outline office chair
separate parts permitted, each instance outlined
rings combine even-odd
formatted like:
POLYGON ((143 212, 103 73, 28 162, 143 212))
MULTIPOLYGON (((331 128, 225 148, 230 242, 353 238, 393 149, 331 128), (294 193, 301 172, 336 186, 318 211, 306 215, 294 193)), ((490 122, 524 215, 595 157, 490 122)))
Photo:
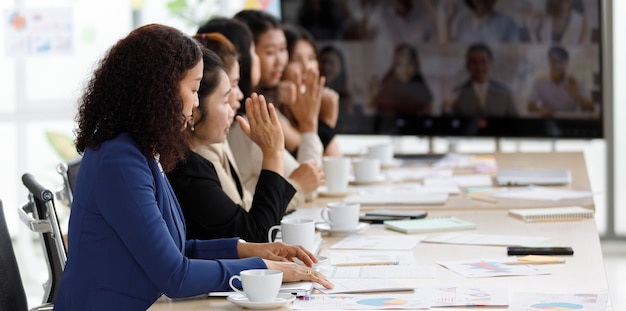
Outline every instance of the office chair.
POLYGON ((73 195, 76 177, 81 163, 82 157, 77 157, 69 161, 60 163, 59 163, 56 168, 57 173, 61 175, 63 179, 63 186, 56 193, 57 199, 63 202, 70 207, 73 200, 73 195))
MULTIPOLYGON (((49 305, 51 309, 59 287, 63 270, 66 262, 66 252, 56 211, 52 192, 38 183, 32 175, 27 173, 22 176, 22 182, 29 192, 28 201, 24 206, 17 210, 22 221, 31 231, 40 233, 44 253, 48 267, 49 277, 48 281, 44 285, 44 292, 43 303, 49 305)), ((36 310, 43 310, 43 308, 39 308, 36 310)))
POLYGON ((2 205, 2 201, 0 201, 0 288, 0 310, 7 310, 24 311, 28 310, 27 298, 22 281, 16 257, 14 252, 11 238, 8 229, 2 205))

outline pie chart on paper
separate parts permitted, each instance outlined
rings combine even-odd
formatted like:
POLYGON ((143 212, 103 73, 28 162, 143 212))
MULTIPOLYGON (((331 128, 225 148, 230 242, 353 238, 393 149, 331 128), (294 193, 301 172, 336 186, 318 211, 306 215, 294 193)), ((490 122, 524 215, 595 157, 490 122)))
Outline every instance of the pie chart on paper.
POLYGON ((579 304, 560 302, 553 302, 549 303, 542 303, 534 304, 531 306, 533 310, 550 311, 564 311, 579 310, 583 309, 583 306, 579 304))
POLYGON ((399 306, 404 305, 408 303, 408 301, 404 299, 392 298, 373 298, 369 299, 365 299, 359 300, 356 302, 361 305, 374 306, 374 307, 393 306, 399 306))

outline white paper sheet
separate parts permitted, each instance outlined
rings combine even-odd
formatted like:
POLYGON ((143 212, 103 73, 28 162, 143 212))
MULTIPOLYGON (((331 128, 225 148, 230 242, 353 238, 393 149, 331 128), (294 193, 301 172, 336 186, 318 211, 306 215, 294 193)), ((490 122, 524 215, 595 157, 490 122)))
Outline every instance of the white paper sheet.
POLYGON ((424 185, 428 187, 438 186, 445 185, 455 185, 461 187, 478 187, 493 186, 493 180, 491 175, 483 174, 471 174, 467 175, 457 175, 446 177, 430 177, 424 179, 424 185))
POLYGON ((315 310, 372 310, 393 309, 408 310, 429 309, 429 303, 427 297, 414 294, 377 294, 375 295, 314 295, 297 298, 294 302, 293 309, 298 310, 314 309, 315 310))
POLYGON ((385 170, 384 173, 387 179, 394 182, 404 182, 421 180, 428 177, 448 177, 453 175, 453 171, 451 169, 433 168, 424 167, 410 168, 405 167, 401 168, 397 168, 385 170))
POLYGON ((383 262, 396 262, 397 265, 407 266, 408 265, 416 265, 416 261, 412 251, 369 251, 361 250, 357 251, 349 250, 343 250, 341 251, 330 251, 328 255, 330 265, 360 265, 375 264, 383 262))
POLYGON ((556 201, 567 199, 580 199, 593 196, 593 193, 588 191, 581 191, 553 188, 534 186, 527 186, 529 187, 517 188, 510 188, 505 191, 501 191, 492 193, 489 195, 496 198, 523 199, 533 200, 556 201))
POLYGON ((448 287, 428 288, 417 288, 415 293, 424 293, 424 296, 430 297, 430 301, 431 307, 462 306, 504 306, 508 305, 508 290, 505 288, 495 288, 459 287, 452 286, 448 287))
POLYGON ((534 275, 551 274, 548 272, 531 265, 506 265, 505 262, 515 261, 515 257, 507 257, 503 258, 493 258, 473 259, 457 261, 449 261, 439 262, 437 263, 451 270, 468 278, 490 277, 503 276, 523 276, 534 275))
POLYGON ((374 266, 330 266, 330 273, 323 273, 331 278, 375 278, 379 279, 394 278, 394 279, 409 278, 413 279, 418 278, 435 278, 436 272, 436 267, 434 266, 419 265, 411 266, 387 265, 378 265, 374 266))
POLYGON ((540 310, 570 310, 593 311, 603 311, 607 309, 608 296, 608 292, 586 293, 528 293, 516 292, 511 295, 511 299, 508 310, 513 311, 540 310))
POLYGON ((325 289, 320 286, 316 286, 317 289, 326 294, 347 293, 357 293, 401 291, 413 291, 414 287, 403 284, 391 279, 360 278, 328 278, 328 280, 334 284, 334 289, 325 289))
POLYGON ((480 234, 468 233, 461 233, 453 232, 429 237, 423 240, 423 242, 435 243, 452 244, 481 245, 517 246, 520 245, 533 245, 548 240, 548 237, 536 236, 501 235, 480 234))
POLYGON ((357 235, 351 235, 331 246, 330 249, 352 249, 375 250, 411 250, 422 240, 427 236, 413 235, 409 235, 405 236, 401 235, 357 235))

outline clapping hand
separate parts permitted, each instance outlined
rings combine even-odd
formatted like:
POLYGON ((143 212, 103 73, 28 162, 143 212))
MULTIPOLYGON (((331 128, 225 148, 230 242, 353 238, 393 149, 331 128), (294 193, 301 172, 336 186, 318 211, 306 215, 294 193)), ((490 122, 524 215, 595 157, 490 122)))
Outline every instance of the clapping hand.
POLYGON ((246 134, 253 141, 263 150, 280 151, 284 150, 284 137, 276 110, 273 104, 267 104, 264 96, 254 93, 245 101, 246 109, 247 121, 241 116, 236 117, 242 129, 246 134))

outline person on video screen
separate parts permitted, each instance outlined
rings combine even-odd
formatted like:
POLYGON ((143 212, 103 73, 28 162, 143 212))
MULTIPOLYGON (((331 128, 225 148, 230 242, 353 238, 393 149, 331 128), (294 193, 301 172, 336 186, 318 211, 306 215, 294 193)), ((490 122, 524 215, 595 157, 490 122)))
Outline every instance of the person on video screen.
POLYGON ((343 30, 348 19, 348 14, 345 9, 345 5, 341 1, 327 0, 318 0, 316 1, 302 1, 297 13, 297 23, 305 28, 313 35, 316 40, 328 40, 339 39, 343 34, 343 30))
POLYGON ((494 9, 496 4, 497 0, 465 0, 466 5, 470 10, 472 14, 459 13, 460 9, 456 1, 452 2, 446 3, 446 16, 445 20, 448 21, 447 41, 467 43, 482 42, 488 42, 492 43, 499 42, 518 42, 519 38, 519 28, 514 20, 509 16, 494 9))
POLYGON ((433 96, 420 70, 420 65, 417 51, 413 46, 406 44, 400 44, 395 48, 391 67, 383 78, 378 89, 372 99, 371 106, 376 110, 378 115, 390 116, 397 115, 429 115, 431 112, 433 96))
POLYGON ((372 25, 377 25, 376 30, 376 39, 394 46, 406 42, 412 43, 425 42, 434 42, 437 38, 437 32, 435 20, 432 15, 432 11, 430 11, 424 6, 419 6, 415 1, 409 0, 396 0, 388 2, 382 2, 375 13, 374 11, 371 19, 372 25))
POLYGON ((454 90, 452 99, 448 106, 448 110, 452 115, 468 117, 486 116, 487 117, 514 117, 518 115, 517 109, 514 103, 511 91, 507 86, 490 78, 491 70, 493 63, 493 54, 490 48, 486 44, 478 43, 469 47, 466 53, 466 68, 469 74, 470 79, 459 86, 454 90))
POLYGON ((528 39, 532 42, 560 44, 588 44, 591 40, 591 32, 589 23, 587 19, 583 14, 583 5, 581 1, 571 0, 546 0, 545 14, 529 14, 524 19, 525 30, 528 32, 528 39))
POLYGON ((554 46, 548 50, 549 74, 540 76, 534 81, 528 101, 528 108, 529 112, 534 112, 546 117, 552 117, 555 112, 574 112, 582 110, 594 110, 594 105, 592 100, 585 96, 586 92, 579 81, 567 73, 567 67, 569 60, 569 53, 563 48, 559 46, 554 46))
POLYGON ((340 119, 342 114, 354 114, 354 108, 351 99, 351 93, 349 87, 347 73, 347 66, 344 54, 340 49, 332 45, 328 45, 320 49, 318 59, 319 57, 319 65, 320 75, 326 77, 326 82, 325 86, 335 91, 339 94, 340 102, 340 108, 339 117, 340 119))

